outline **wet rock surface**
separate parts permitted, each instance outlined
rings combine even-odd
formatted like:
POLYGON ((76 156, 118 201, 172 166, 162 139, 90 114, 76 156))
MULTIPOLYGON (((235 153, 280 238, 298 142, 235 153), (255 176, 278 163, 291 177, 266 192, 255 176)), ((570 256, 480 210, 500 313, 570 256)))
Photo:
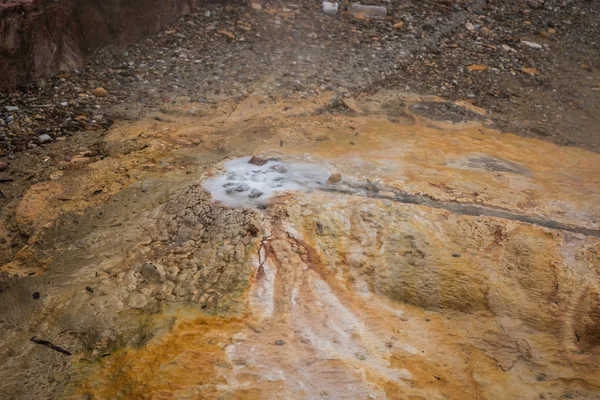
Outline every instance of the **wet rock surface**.
POLYGON ((600 355, 598 306, 600 261, 599 164, 596 153, 501 133, 487 126, 487 120, 469 119, 455 122, 416 112, 419 106, 447 100, 384 90, 354 99, 362 114, 349 114, 326 93, 317 99, 285 99, 271 105, 252 95, 239 104, 210 104, 189 115, 187 105, 169 108, 136 122, 119 122, 106 132, 96 150, 65 161, 63 142, 47 144, 50 156, 62 160, 25 163, 21 154, 9 163, 14 182, 3 182, 0 215, 0 308, 6 310, 0 322, 0 398, 37 399, 68 397, 124 398, 185 397, 220 398, 396 398, 592 398, 600 393, 597 365, 600 355), (254 176, 289 177, 299 172, 298 165, 319 166, 315 175, 299 175, 311 184, 253 197, 254 176), (244 196, 244 204, 230 206, 211 192, 211 182, 233 183, 231 196, 244 196), (71 354, 31 341, 33 336, 71 354))

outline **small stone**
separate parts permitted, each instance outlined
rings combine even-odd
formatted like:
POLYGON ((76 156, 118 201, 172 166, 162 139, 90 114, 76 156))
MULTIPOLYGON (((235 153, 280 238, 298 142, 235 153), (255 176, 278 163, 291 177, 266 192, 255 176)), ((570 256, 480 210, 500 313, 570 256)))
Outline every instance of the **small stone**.
POLYGON ((241 183, 235 187, 235 191, 238 192, 244 192, 250 190, 250 187, 245 183, 241 183))
POLYGON ((339 6, 337 2, 333 2, 323 1, 322 6, 323 12, 327 15, 335 16, 337 14, 339 6))
POLYGON ((287 168, 286 168, 282 165, 274 165, 270 167, 270 169, 280 174, 285 174, 288 172, 287 168))
POLYGON ((351 98, 343 98, 342 102, 347 108, 356 113, 362 113, 362 111, 358 105, 357 105, 355 100, 351 98))
POLYGON ((475 26, 472 23, 468 22, 465 24, 465 28, 469 31, 473 31, 475 30, 475 26))
POLYGON ((227 37, 232 40, 235 39, 235 35, 231 32, 226 30, 220 29, 219 31, 218 29, 216 33, 227 37))
POLYGON ((404 21, 400 21, 398 22, 393 25, 394 29, 395 29, 399 30, 403 28, 405 24, 404 21))
POLYGON ((355 354, 355 355, 357 359, 361 360, 361 361, 366 359, 366 355, 363 353, 359 353, 361 352, 355 354))
POLYGON ((280 339, 280 340, 275 341, 275 345, 276 345, 280 346, 285 345, 286 342, 285 341, 280 339))
POLYGON ((39 292, 35 292, 32 294, 32 298, 36 300, 40 298, 40 294, 39 292))
POLYGON ((540 73, 540 71, 536 68, 520 68, 520 71, 525 74, 534 75, 539 75, 540 73))
POLYGON ((543 374, 538 375, 536 378, 537 381, 541 382, 546 380, 546 375, 542 373, 543 374))
POLYGON ((457 258, 461 257, 461 255, 457 253, 455 253, 451 255, 453 256, 451 257, 457 258))
POLYGON ((251 3, 251 8, 254 10, 258 11, 262 9, 262 7, 260 3, 251 3))
POLYGON ((540 50, 544 47, 543 46, 537 43, 523 40, 521 40, 521 43, 524 44, 529 47, 533 49, 536 49, 540 50))
POLYGON ((155 264, 150 262, 145 262, 141 268, 140 273, 145 280, 152 283, 159 283, 164 281, 166 274, 163 266, 159 264, 155 264))
POLYGON ((487 70, 487 66, 483 65, 470 65, 465 68, 469 71, 483 71, 487 70))
POLYGON ((50 135, 46 134, 41 134, 43 135, 38 136, 38 140, 40 144, 46 143, 52 141, 52 137, 50 135))
POLYGON ((249 194, 248 197, 252 199, 257 198, 263 195, 263 193, 257 189, 252 189, 249 194))
POLYGON ((104 118, 104 116, 99 114, 97 115, 95 115, 91 118, 97 122, 99 122, 103 120, 104 118))
POLYGON ((73 161, 72 160, 72 157, 69 156, 65 156, 64 159, 64 161, 69 162, 73 161))
POLYGON ((8 112, 12 112, 20 110, 19 109, 19 107, 15 106, 5 106, 5 110, 8 112))
POLYGON ((501 47, 504 51, 511 52, 518 52, 515 49, 505 44, 502 44, 501 47))
POLYGON ((87 285, 86 290, 87 292, 92 293, 94 292, 94 289, 92 287, 88 286, 87 285))
POLYGON ((4 171, 8 168, 9 164, 7 162, 1 161, 0 162, 0 171, 4 171))
POLYGON ((339 183, 342 179, 342 177, 341 173, 337 172, 333 174, 328 178, 326 183, 329 184, 334 184, 339 183))
POLYGON ((267 163, 267 160, 256 156, 252 156, 248 163, 253 165, 262 166, 267 163))
POLYGON ((98 87, 92 91, 92 94, 97 97, 106 97, 108 96, 108 92, 102 87, 98 87))

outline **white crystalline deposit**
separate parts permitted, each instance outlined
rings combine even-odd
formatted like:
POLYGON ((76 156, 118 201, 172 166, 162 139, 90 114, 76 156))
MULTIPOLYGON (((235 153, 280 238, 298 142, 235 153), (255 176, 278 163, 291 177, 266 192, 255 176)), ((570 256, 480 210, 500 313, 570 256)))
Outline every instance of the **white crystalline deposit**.
POLYGON ((211 193, 214 199, 232 207, 255 207, 259 204, 264 203, 279 192, 286 191, 304 191, 313 189, 325 183, 331 174, 331 169, 325 164, 302 162, 285 162, 275 159, 269 159, 265 164, 260 166, 249 163, 250 157, 245 157, 228 161, 224 165, 225 170, 222 174, 204 182, 203 186, 211 193))

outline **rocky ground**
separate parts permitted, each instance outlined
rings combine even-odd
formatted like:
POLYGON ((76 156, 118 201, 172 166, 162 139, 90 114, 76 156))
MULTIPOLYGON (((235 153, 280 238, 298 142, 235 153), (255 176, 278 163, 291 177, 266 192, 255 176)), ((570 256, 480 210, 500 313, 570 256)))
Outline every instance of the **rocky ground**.
POLYGON ((597 399, 599 395, 600 314, 599 116, 598 2, 444 1, 387 2, 388 19, 355 18, 343 8, 337 16, 324 15, 318 3, 252 3, 245 7, 213 7, 185 18, 144 43, 97 56, 86 67, 0 96, 0 310, 0 397, 10 399, 87 398, 192 398, 559 399, 597 399), (267 172, 277 186, 281 176, 311 180, 309 185, 264 200, 247 185, 263 179, 254 175, 239 179, 227 169, 226 161, 252 155, 283 164, 267 172), (226 179, 220 195, 244 197, 243 208, 219 201, 206 183, 226 179), (325 174, 317 179, 295 169, 307 163, 325 174))
POLYGON ((258 89, 267 100, 275 94, 313 96, 329 88, 352 95, 387 88, 437 95, 452 100, 465 100, 487 109, 500 130, 597 151, 600 144, 599 126, 600 62, 600 12, 597 2, 568 0, 494 1, 446 1, 379 2, 388 9, 388 17, 380 20, 355 18, 346 11, 346 2, 335 17, 324 15, 318 2, 250 4, 246 7, 215 7, 185 18, 157 35, 129 48, 97 55, 91 63, 76 70, 0 96, 0 156, 4 163, 17 152, 108 127, 113 120, 140 118, 145 112, 178 102, 210 103, 225 100, 239 101, 258 89))

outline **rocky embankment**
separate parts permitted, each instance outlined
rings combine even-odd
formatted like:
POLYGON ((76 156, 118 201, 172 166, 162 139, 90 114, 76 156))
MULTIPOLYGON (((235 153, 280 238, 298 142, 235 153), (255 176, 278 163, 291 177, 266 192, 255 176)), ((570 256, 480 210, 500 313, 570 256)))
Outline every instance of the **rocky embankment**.
POLYGON ((163 27, 176 21, 182 16, 196 10, 199 6, 219 2, 210 0, 116 0, 108 1, 86 0, 8 0, 0 3, 0 91, 10 89, 33 82, 38 78, 48 78, 60 72, 67 72, 80 66, 92 56, 97 56, 110 48, 117 48, 136 42, 157 32, 163 27))

